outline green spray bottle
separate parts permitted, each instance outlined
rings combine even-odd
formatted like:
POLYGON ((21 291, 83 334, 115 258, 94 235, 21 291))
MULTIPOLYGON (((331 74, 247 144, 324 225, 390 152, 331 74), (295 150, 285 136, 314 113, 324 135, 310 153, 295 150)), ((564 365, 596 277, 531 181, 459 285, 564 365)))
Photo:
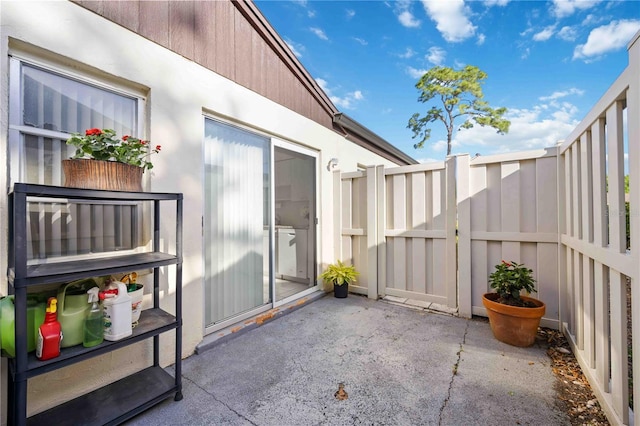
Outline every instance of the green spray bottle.
POLYGON ((92 305, 84 321, 83 330, 83 347, 93 347, 103 342, 103 312, 99 305, 98 287, 94 287, 87 291, 88 297, 88 302, 92 305))

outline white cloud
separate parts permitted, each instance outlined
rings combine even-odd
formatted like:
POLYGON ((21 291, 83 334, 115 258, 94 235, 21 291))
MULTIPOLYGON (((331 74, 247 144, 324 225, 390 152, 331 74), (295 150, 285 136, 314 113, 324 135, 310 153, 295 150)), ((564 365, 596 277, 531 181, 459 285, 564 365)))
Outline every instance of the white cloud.
POLYGON ((410 28, 416 28, 420 26, 421 22, 421 21, 415 18, 413 14, 409 11, 405 10, 398 15, 398 19, 401 24, 405 27, 410 28))
POLYGON ((528 48, 525 48, 521 56, 521 59, 527 59, 530 54, 530 48, 526 47, 528 48))
POLYGON ((407 48, 403 54, 398 55, 399 57, 404 59, 408 59, 414 56, 416 52, 410 47, 407 47, 407 48))
POLYGON ((579 89, 575 88, 570 88, 570 89, 563 91, 557 91, 550 94, 552 95, 539 97, 539 100, 544 101, 550 101, 559 99, 567 96, 574 95, 582 95, 584 94, 584 90, 579 89))
POLYGON ((588 14, 581 24, 584 27, 593 26, 601 23, 605 21, 606 17, 602 15, 600 15, 588 14))
POLYGON ((536 41, 546 41, 552 37, 555 31, 555 25, 553 26, 549 26, 545 28, 541 31, 535 34, 534 33, 533 40, 536 41))
POLYGON ((346 15, 347 19, 349 19, 353 18, 356 14, 356 12, 355 11, 351 9, 347 9, 346 11, 346 15))
POLYGON ((497 134, 495 129, 488 127, 481 127, 477 125, 470 129, 464 129, 456 133, 454 141, 460 147, 477 152, 484 148, 483 154, 490 154, 520 151, 555 146, 558 141, 566 138, 580 121, 576 118, 578 110, 574 105, 567 102, 535 105, 532 109, 509 109, 505 117, 511 121, 509 132, 505 135, 497 134))
POLYGON ((464 0, 449 0, 445 1, 433 0, 421 0, 426 12, 432 20, 436 22, 436 26, 446 41, 451 42, 460 42, 473 36, 477 27, 472 24, 468 17, 471 13, 470 9, 464 5, 464 0))
POLYGON ((585 10, 593 7, 601 1, 599 0, 586 1, 584 0, 553 0, 553 4, 551 10, 552 13, 555 17, 560 18, 572 15, 576 10, 585 10))
POLYGON ((486 37, 485 35, 481 33, 482 34, 478 34, 478 36, 476 44, 479 45, 483 45, 486 39, 486 37))
MULTIPOLYGON (((439 140, 437 141, 431 145, 433 151, 436 152, 446 152, 447 148, 447 141, 445 140, 439 140)), ((452 140, 452 147, 457 146, 457 142, 452 140)))
POLYGON ((485 5, 489 7, 494 6, 505 6, 511 1, 509 0, 485 0, 485 5))
POLYGON ((407 74, 411 76, 412 78, 417 79, 421 78, 427 71, 426 69, 417 69, 409 66, 406 69, 407 74))
POLYGON ((315 27, 311 27, 310 30, 312 32, 318 37, 323 40, 329 40, 328 36, 325 33, 322 29, 315 27))
POLYGON ((307 14, 309 18, 311 18, 315 17, 315 11, 311 9, 308 8, 308 1, 306 0, 293 0, 293 3, 297 4, 302 7, 306 9, 307 9, 307 14))
POLYGON ((424 164, 428 164, 442 161, 442 159, 437 159, 429 157, 425 157, 427 158, 421 158, 417 159, 418 163, 424 164))
POLYGON ((439 47, 434 46, 429 49, 428 54, 426 57, 429 62, 435 65, 441 65, 444 61, 446 57, 446 51, 443 49, 439 47))
POLYGON ((557 36, 561 39, 567 41, 575 41, 577 37, 577 31, 575 27, 568 26, 564 26, 558 31, 557 36))
POLYGON ((330 88, 326 80, 320 78, 316 78, 316 81, 320 87, 327 95, 336 107, 343 109, 355 109, 355 103, 365 98, 360 90, 356 90, 352 92, 346 92, 343 97, 333 94, 334 89, 330 88))
POLYGON ((285 40, 286 45, 289 47, 296 57, 300 58, 303 56, 302 53, 305 49, 304 45, 299 44, 287 39, 288 40, 285 40))
POLYGON ((632 37, 640 28, 640 20, 621 20, 614 21, 607 25, 596 28, 591 31, 585 44, 578 45, 574 50, 573 59, 594 59, 608 52, 620 49, 626 46, 632 37))
POLYGON ((353 37, 353 39, 359 43, 364 46, 368 45, 368 42, 365 40, 361 38, 357 37, 353 37))

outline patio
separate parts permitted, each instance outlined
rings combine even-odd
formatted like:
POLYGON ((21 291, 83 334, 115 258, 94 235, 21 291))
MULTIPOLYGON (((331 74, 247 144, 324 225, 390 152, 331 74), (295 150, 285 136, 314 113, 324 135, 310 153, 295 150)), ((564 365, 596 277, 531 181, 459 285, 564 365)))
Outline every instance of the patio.
POLYGON ((351 295, 346 299, 337 299, 329 295, 264 325, 247 331, 183 362, 183 400, 177 403, 170 399, 132 419, 128 425, 210 425, 214 424, 247 425, 428 424, 432 425, 511 424, 569 424, 569 419, 555 404, 554 378, 545 346, 536 344, 530 348, 515 348, 495 340, 486 321, 460 318, 351 295), (333 396, 342 382, 349 398, 340 401, 333 396))

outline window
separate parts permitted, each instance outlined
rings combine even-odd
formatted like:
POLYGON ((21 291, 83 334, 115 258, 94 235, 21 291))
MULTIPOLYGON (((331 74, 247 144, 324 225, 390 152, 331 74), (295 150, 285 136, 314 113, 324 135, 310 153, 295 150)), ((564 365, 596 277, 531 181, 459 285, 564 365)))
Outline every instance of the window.
MULTIPOLYGON (((119 135, 137 135, 142 99, 135 96, 125 94, 12 58, 10 80, 10 123, 9 142, 10 181, 50 185, 63 185, 64 176, 60 162, 73 154, 74 147, 66 145, 66 140, 72 132, 81 133, 90 128, 111 128, 119 135)), ((54 257, 135 249, 138 241, 141 209, 139 204, 120 206, 85 203, 70 205, 53 203, 33 203, 30 207, 29 223, 30 259, 48 259, 54 257)))

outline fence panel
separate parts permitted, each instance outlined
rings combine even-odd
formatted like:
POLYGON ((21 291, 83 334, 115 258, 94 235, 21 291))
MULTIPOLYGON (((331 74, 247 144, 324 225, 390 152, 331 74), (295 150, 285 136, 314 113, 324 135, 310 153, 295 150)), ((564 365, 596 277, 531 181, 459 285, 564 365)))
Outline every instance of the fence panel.
POLYGON ((498 263, 503 260, 523 263, 533 269, 536 280, 537 295, 547 306, 542 325, 557 328, 559 313, 558 280, 558 211, 557 188, 558 182, 557 147, 542 150, 492 156, 479 156, 469 161, 465 158, 460 158, 458 175, 467 177, 458 180, 458 194, 467 194, 468 199, 458 196, 459 216, 458 231, 461 239, 458 248, 458 261, 460 265, 461 279, 469 280, 470 302, 465 301, 461 292, 460 300, 470 304, 472 314, 486 316, 482 301, 482 294, 491 291, 488 282, 488 277, 498 263), (468 163, 468 173, 462 174, 462 168, 468 163))
MULTIPOLYGON (((640 353, 639 338, 630 343, 627 336, 640 333, 640 297, 635 289, 640 275, 640 258, 636 249, 640 236, 638 208, 640 181, 640 149, 637 144, 640 139, 640 52, 639 31, 629 46, 629 65, 559 149, 559 163, 563 169, 564 182, 560 187, 561 204, 565 211, 564 221, 561 225, 561 251, 566 253, 566 264, 560 279, 560 292, 565 308, 561 313, 561 323, 581 366, 611 423, 626 424, 630 423, 628 357, 630 353, 640 353), (629 174, 629 211, 625 199, 625 174, 629 174), (631 335, 628 328, 629 315, 633 322, 631 335), (629 166, 625 166, 626 154, 629 166)), ((640 376, 640 364, 637 357, 633 358, 633 373, 640 376)), ((634 401, 640 401, 640 385, 633 391, 634 401)))
POLYGON ((351 292, 368 295, 369 271, 369 260, 367 254, 367 235, 368 231, 367 222, 367 172, 341 173, 337 170, 334 175, 336 194, 335 214, 336 225, 339 230, 337 237, 337 258, 346 263, 354 265, 360 273, 357 282, 349 286, 351 292))
POLYGON ((394 168, 385 170, 384 197, 380 197, 380 202, 384 204, 385 219, 384 236, 386 241, 385 276, 379 277, 381 294, 404 298, 422 302, 426 305, 436 303, 453 309, 457 308, 457 297, 455 237, 455 158, 443 162, 394 168))

